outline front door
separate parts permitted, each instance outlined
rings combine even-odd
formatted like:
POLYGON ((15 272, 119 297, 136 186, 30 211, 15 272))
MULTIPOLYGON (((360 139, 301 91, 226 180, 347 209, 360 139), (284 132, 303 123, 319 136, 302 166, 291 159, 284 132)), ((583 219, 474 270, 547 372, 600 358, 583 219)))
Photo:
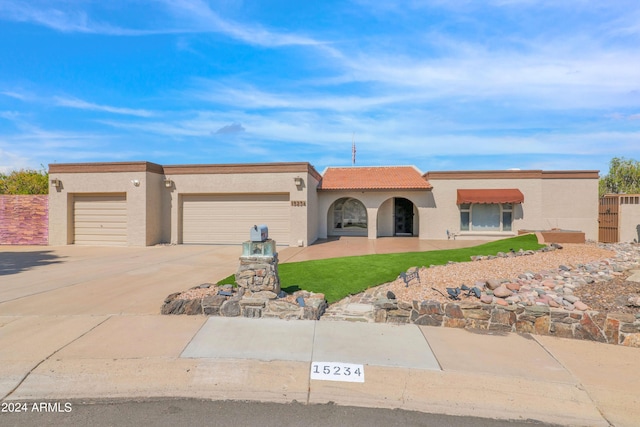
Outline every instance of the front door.
POLYGON ((413 236, 413 203, 407 199, 403 198, 394 198, 394 209, 395 227, 394 234, 397 236, 413 236))

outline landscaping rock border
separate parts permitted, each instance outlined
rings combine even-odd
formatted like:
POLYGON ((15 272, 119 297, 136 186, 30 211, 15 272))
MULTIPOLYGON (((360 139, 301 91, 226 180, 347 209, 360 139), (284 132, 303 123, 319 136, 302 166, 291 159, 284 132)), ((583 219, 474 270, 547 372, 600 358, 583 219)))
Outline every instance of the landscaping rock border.
POLYGON ((611 313, 607 315, 604 330, 598 326, 593 318, 600 313, 593 311, 568 310, 541 305, 523 306, 511 305, 506 307, 479 302, 469 301, 442 303, 435 301, 414 301, 410 304, 405 302, 380 297, 374 304, 374 318, 376 322, 397 324, 410 323, 418 325, 488 330, 502 332, 513 332, 555 336, 564 338, 585 339, 605 343, 618 344, 633 347, 640 347, 640 318, 628 313, 611 313))
POLYGON ((327 304, 324 295, 301 290, 289 295, 283 292, 278 294, 268 291, 253 292, 247 291, 242 288, 235 288, 231 285, 222 285, 204 284, 192 288, 186 292, 179 292, 169 295, 165 300, 161 309, 161 314, 168 315, 198 315, 232 317, 263 318, 277 318, 289 320, 318 320, 327 308, 327 304))
MULTIPOLYGON (((373 321, 387 323, 412 323, 420 325, 492 330, 496 331, 526 333, 590 340, 633 347, 640 347, 640 310, 634 314, 621 312, 602 313, 592 310, 575 295, 573 291, 582 286, 593 283, 605 285, 610 281, 639 266, 640 256, 640 245, 621 243, 601 246, 616 251, 616 259, 608 259, 572 266, 560 265, 556 271, 528 272, 521 274, 515 279, 491 279, 471 285, 482 291, 479 298, 470 297, 464 300, 447 302, 429 300, 408 302, 394 299, 395 295, 391 292, 374 294, 367 297, 374 305, 373 321)), ((471 256, 472 262, 495 258, 531 255, 535 252, 520 250, 489 257, 471 256)), ((620 295, 627 306, 637 308, 640 304, 640 295, 620 295)), ((539 250, 543 252, 563 249, 562 245, 554 243, 539 250)), ((399 277, 406 277, 415 273, 417 269, 413 267, 399 277)), ((413 284, 409 282, 405 285, 409 287, 413 284)))

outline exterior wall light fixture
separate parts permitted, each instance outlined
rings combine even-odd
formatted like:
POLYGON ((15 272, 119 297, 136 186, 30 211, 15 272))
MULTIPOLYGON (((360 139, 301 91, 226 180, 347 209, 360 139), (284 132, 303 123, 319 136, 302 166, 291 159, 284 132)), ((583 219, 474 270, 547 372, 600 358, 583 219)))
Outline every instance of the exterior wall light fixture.
POLYGON ((295 177, 294 180, 295 185, 298 186, 302 186, 303 184, 303 179, 300 177, 295 177))
POLYGON ((173 181, 170 179, 165 179, 164 182, 164 186, 167 188, 172 188, 173 186, 173 181))
POLYGON ((61 183, 62 184, 60 180, 56 178, 52 179, 51 179, 50 183, 52 187, 58 188, 61 187, 61 183))
POLYGON ((131 183, 136 187, 139 187, 140 185, 140 180, 136 179, 132 180, 131 179, 131 183))

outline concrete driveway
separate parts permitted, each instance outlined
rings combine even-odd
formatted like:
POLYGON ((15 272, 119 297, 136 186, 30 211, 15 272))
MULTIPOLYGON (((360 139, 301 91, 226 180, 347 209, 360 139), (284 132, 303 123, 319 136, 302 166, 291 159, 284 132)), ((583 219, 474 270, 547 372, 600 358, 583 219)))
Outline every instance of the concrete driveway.
POLYGON ((159 314, 164 298, 171 293, 184 290, 196 285, 208 282, 215 282, 235 272, 241 248, 237 246, 182 246, 126 247, 88 247, 72 246, 50 247, 16 247, 0 246, 0 312, 3 316, 14 315, 98 315, 121 314, 159 314))

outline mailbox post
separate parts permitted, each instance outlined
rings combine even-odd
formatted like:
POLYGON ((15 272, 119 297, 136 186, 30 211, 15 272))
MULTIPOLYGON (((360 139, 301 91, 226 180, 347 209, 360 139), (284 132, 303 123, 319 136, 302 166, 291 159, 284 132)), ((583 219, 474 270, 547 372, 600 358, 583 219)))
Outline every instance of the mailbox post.
POLYGON ((276 242, 268 237, 268 227, 265 225, 254 225, 250 230, 250 240, 243 242, 243 248, 239 267, 235 277, 237 285, 245 292, 248 291, 252 293, 263 292, 272 292, 276 295, 280 293, 280 283, 278 273, 278 258, 276 250, 276 242))
POLYGON ((273 257, 276 252, 276 245, 274 240, 268 238, 268 227, 265 225, 254 225, 250 231, 250 240, 243 242, 243 249, 242 256, 248 257, 253 256, 260 256, 273 257))

